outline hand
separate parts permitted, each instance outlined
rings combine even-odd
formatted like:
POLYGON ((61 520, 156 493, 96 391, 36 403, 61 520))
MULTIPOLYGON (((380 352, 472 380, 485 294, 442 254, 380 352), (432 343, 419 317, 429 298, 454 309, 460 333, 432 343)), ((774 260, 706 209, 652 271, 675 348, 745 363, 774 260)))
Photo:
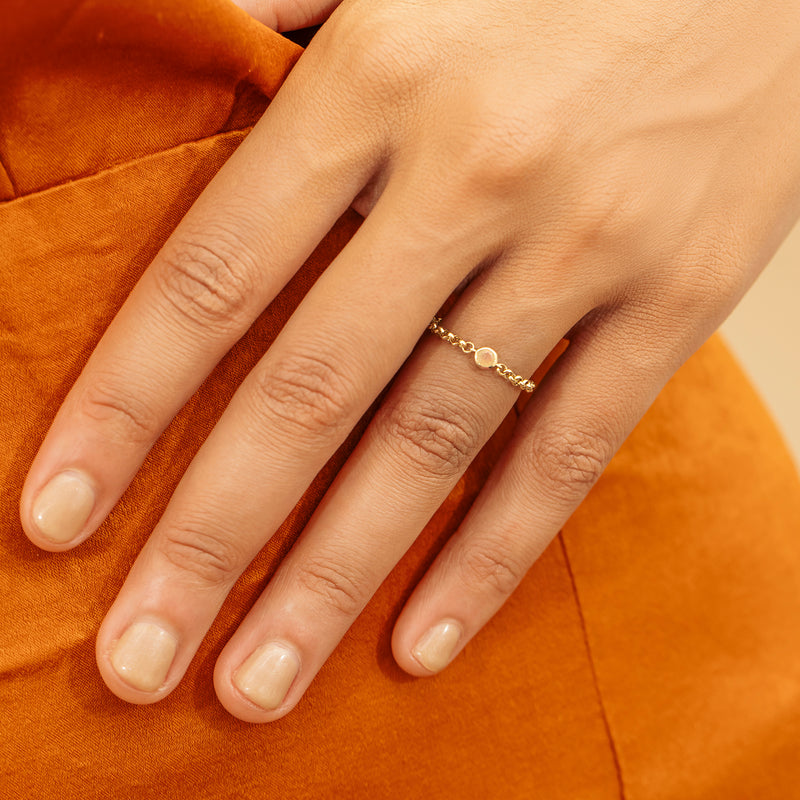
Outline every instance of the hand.
MULTIPOLYGON (((518 389, 424 330, 457 286, 462 292, 443 324, 466 340, 493 347, 516 374, 530 375, 565 333, 573 343, 527 406, 511 443, 463 524, 416 588, 396 623, 392 645, 397 664, 414 676, 427 676, 444 668, 499 608, 580 501, 671 374, 726 316, 756 276, 800 211, 800 84, 800 6, 793 0, 762 4, 740 0, 588 3, 531 2, 354 0, 338 7, 322 27, 259 123, 186 215, 118 313, 65 401, 29 473, 20 508, 30 540, 50 551, 65 551, 88 538, 113 507, 165 426, 351 203, 367 220, 312 289, 238 391, 187 471, 100 629, 97 647, 99 669, 113 693, 134 703, 155 702, 175 688, 234 582, 290 511, 308 484, 385 385, 396 376, 386 399, 313 518, 217 661, 214 684, 223 706, 243 721, 272 721, 292 709, 342 636, 517 399, 518 389)), ((323 18, 334 4, 319 2, 306 20, 323 18)))

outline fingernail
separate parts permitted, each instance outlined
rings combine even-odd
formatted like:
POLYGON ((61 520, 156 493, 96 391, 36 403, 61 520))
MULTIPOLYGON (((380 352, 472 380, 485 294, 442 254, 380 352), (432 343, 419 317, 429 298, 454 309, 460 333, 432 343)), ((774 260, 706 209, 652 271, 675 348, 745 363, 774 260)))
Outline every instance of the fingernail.
POLYGON ((240 667, 233 676, 233 682, 240 692, 254 703, 266 710, 273 710, 282 704, 291 685, 299 670, 299 661, 295 653, 288 648, 276 643, 268 643, 257 648, 240 667))
POLYGON ((432 672, 438 672, 448 665, 451 659, 462 634, 461 626, 457 622, 450 620, 446 620, 430 628, 419 640, 412 650, 414 657, 427 669, 432 672))
POLYGON ((177 649, 177 641, 175 637, 159 625, 151 622, 137 622, 128 627, 113 648, 110 659, 113 667, 121 679, 134 688, 148 692, 154 691, 163 685, 177 649))
POLYGON ((56 543, 65 543, 75 538, 83 529, 92 511, 95 501, 95 494, 87 479, 78 472, 70 471, 60 473, 51 479, 39 493, 34 503, 32 513, 37 527, 42 536, 56 543))

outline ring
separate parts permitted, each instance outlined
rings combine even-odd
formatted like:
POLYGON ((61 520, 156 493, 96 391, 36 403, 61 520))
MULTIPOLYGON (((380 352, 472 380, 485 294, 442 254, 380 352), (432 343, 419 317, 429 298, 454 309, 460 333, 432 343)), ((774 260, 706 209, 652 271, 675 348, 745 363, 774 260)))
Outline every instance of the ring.
POLYGON ((531 380, 517 374, 506 365, 500 362, 498 355, 495 350, 489 347, 476 347, 474 343, 463 339, 456 334, 442 326, 440 317, 434 316, 427 329, 446 342, 459 349, 466 354, 474 354, 474 360, 477 366, 483 369, 494 369, 498 374, 517 388, 529 393, 535 390, 536 384, 531 380))

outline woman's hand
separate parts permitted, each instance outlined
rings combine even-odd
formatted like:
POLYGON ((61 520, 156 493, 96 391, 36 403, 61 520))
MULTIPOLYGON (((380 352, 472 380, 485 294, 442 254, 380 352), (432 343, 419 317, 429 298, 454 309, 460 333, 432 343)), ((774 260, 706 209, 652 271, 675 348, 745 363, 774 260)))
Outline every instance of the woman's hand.
MULTIPOLYGON (((352 0, 341 5, 324 24, 255 129, 198 199, 126 301, 59 411, 28 476, 20 509, 30 540, 49 551, 65 551, 90 537, 116 503, 165 426, 351 203, 368 218, 310 292, 244 383, 192 463, 102 625, 97 648, 100 671, 114 694, 138 704, 159 700, 175 688, 231 587, 383 387, 398 374, 374 420, 304 532, 219 658, 214 679, 220 700, 237 718, 256 722, 274 720, 293 708, 336 644, 517 399, 517 388, 424 330, 454 289, 465 287, 443 324, 464 339, 494 348, 513 372, 528 376, 568 331, 573 343, 524 412, 511 444, 463 524, 408 600, 394 630, 393 653, 403 670, 422 677, 443 669, 492 616, 573 511, 671 374, 727 315, 769 258, 800 210, 800 4, 716 0, 585 2, 352 0)), ((323 1, 284 25, 288 27, 322 19, 334 4, 323 1)))

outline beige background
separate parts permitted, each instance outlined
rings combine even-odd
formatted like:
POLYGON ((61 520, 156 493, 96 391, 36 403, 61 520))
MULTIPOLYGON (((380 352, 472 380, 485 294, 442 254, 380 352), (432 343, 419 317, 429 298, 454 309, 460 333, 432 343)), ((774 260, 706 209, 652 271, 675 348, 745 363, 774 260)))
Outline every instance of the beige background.
POLYGON ((794 454, 796 464, 800 465, 800 223, 795 229, 748 293, 721 328, 721 332, 748 373, 778 422, 794 454))

